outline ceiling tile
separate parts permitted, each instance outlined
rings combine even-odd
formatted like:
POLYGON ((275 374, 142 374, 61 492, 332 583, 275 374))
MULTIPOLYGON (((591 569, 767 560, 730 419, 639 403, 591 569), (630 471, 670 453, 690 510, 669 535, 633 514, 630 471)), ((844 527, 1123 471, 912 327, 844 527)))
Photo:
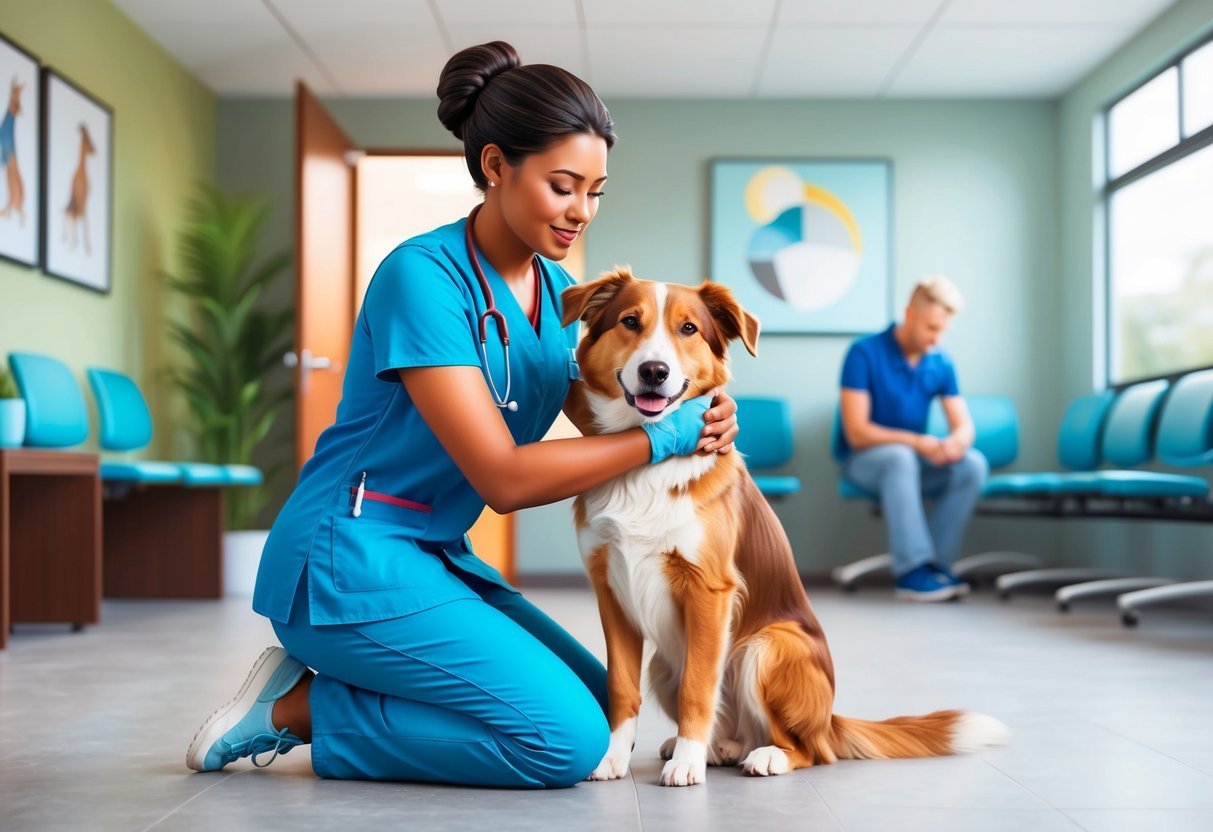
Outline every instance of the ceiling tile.
POLYGON ((669 25, 697 29, 719 26, 734 26, 765 27, 771 22, 777 0, 748 0, 744 3, 733 0, 636 0, 582 0, 587 28, 604 27, 629 27, 649 25, 669 25))
POLYGON ((577 0, 437 0, 436 5, 445 24, 452 27, 457 24, 464 25, 474 25, 490 23, 504 23, 515 27, 532 25, 553 26, 578 26, 577 0))
POLYGON ((301 52, 293 41, 279 41, 240 52, 228 51, 222 59, 204 63, 192 68, 196 75, 218 95, 238 97, 251 96, 292 97, 296 80, 303 80, 316 94, 333 95, 348 91, 335 88, 328 78, 301 52))
POLYGON ((779 7, 779 23, 794 24, 822 23, 868 25, 922 24, 927 22, 947 0, 834 0, 785 0, 779 7))
POLYGON ((563 68, 582 78, 587 76, 581 29, 575 26, 540 28, 518 24, 479 24, 452 24, 447 27, 456 50, 494 40, 504 40, 513 46, 524 64, 552 64, 563 68))
POLYGON ((766 34, 766 29, 687 29, 680 30, 676 39, 667 30, 593 30, 588 33, 591 82, 600 96, 661 97, 744 97, 749 95, 758 69, 759 57, 766 34))
POLYGON ((938 25, 927 35, 887 90, 889 96, 997 97, 1053 97, 1070 88, 1092 67, 1129 37, 1130 33, 1122 27, 1042 28, 993 28, 949 27, 938 25))
POLYGON ((868 28, 819 26, 808 28, 780 27, 774 34, 757 91, 762 97, 874 97, 920 30, 918 26, 868 28))
POLYGON ((448 55, 437 24, 426 0, 343 0, 339 3, 317 3, 310 0, 269 0, 314 56, 342 93, 353 95, 432 95, 437 83, 438 74, 448 55), (366 21, 375 21, 375 26, 368 26, 366 21))
POLYGON ((1175 0, 1016 0, 1012 3, 1005 0, 951 0, 940 19, 941 23, 1016 24, 1082 24, 1121 23, 1139 26, 1152 19, 1175 0))

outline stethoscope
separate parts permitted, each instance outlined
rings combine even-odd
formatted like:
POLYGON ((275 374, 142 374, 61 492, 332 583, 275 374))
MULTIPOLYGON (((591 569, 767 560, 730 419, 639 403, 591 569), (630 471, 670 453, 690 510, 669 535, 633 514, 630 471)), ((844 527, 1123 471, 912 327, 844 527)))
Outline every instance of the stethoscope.
MULTIPOLYGON (((468 217, 465 227, 465 235, 468 257, 481 288, 486 308, 479 318, 478 325, 480 351, 486 376, 488 380, 495 403, 500 408, 515 412, 519 409, 517 402, 510 399, 511 379, 511 369, 509 353, 509 335, 505 317, 497 308, 492 290, 480 264, 475 247, 473 235, 473 223, 482 205, 477 205, 472 210, 468 217), (487 358, 487 322, 490 317, 495 321, 504 353, 506 373, 505 394, 501 395, 496 387, 487 358)), ((538 287, 540 277, 537 257, 532 263, 538 287)))

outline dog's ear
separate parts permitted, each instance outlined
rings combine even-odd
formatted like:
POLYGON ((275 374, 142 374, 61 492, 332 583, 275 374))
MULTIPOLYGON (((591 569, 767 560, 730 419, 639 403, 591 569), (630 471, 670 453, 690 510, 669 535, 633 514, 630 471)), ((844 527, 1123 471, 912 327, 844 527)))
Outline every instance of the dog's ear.
POLYGON ((728 288, 720 283, 705 281, 698 289, 700 296, 720 330, 726 344, 739 337, 752 357, 757 355, 757 341, 760 330, 760 322, 755 316, 741 306, 728 288))
POLYGON ((570 287, 564 290, 561 297, 562 305, 562 326, 567 326, 578 318, 590 323, 619 292, 623 288, 634 280, 629 267, 624 266, 608 272, 591 282, 570 287))

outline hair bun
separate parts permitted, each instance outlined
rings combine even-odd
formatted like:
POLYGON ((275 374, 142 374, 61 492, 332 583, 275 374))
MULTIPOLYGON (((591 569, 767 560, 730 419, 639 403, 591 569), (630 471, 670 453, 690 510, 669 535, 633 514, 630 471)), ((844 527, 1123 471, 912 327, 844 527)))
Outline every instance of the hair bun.
POLYGON ((492 79, 499 74, 519 66, 521 62, 515 49, 507 43, 500 40, 464 49, 452 56, 442 70, 437 89, 439 99, 438 116, 443 125, 462 141, 463 126, 473 109, 479 94, 492 79))

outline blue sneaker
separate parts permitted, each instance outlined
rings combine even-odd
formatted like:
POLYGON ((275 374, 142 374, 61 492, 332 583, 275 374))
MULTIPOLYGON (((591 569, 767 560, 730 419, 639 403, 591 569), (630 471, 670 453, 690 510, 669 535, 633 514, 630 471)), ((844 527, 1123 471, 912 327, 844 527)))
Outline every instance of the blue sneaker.
POLYGON ((924 602, 946 601, 958 597, 958 589, 947 577, 941 574, 930 564, 924 564, 897 578, 895 586, 895 596, 905 600, 924 602))
POLYGON ((968 595, 971 590, 970 584, 960 579, 953 573, 949 567, 941 566, 937 564, 930 564, 933 570, 949 582, 956 588, 958 597, 963 597, 968 595))
POLYGON ((302 740, 289 732, 287 728, 276 729, 271 722, 273 703, 291 690, 307 670, 306 666, 290 657, 281 646, 266 649, 257 660, 236 697, 213 713, 197 732, 187 752, 187 766, 196 771, 215 771, 242 757, 251 755, 253 764, 258 767, 268 766, 278 756, 301 744, 302 740), (272 750, 273 756, 264 763, 258 762, 258 755, 272 750))

